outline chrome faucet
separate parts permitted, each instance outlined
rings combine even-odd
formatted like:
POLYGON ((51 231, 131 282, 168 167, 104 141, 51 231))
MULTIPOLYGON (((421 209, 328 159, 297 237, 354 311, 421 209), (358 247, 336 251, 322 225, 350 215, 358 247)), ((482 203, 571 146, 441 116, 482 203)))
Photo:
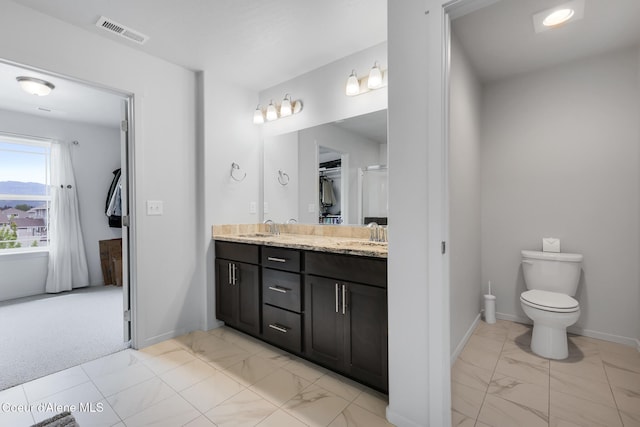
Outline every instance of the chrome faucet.
POLYGON ((371 222, 367 224, 367 227, 370 228, 370 241, 378 242, 379 240, 379 225, 375 222, 371 222))
POLYGON ((268 219, 264 221, 264 225, 265 224, 269 225, 269 233, 275 235, 279 235, 280 233, 279 228, 277 223, 270 219, 268 219))

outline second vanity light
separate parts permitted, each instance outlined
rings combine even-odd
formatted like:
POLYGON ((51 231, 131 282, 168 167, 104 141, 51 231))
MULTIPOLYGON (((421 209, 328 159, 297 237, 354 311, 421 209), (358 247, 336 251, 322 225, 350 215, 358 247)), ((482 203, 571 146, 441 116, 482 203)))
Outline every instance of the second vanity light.
POLYGON ((355 70, 352 71, 347 80, 345 91, 347 96, 354 96, 387 86, 387 72, 380 69, 376 61, 368 74, 368 75, 360 79, 358 77, 355 70))
POLYGON ((286 94, 279 106, 271 100, 266 109, 262 109, 261 104, 257 106, 253 116, 253 124, 261 124, 267 121, 272 121, 299 113, 302 109, 303 105, 301 100, 292 100, 289 94, 286 94))

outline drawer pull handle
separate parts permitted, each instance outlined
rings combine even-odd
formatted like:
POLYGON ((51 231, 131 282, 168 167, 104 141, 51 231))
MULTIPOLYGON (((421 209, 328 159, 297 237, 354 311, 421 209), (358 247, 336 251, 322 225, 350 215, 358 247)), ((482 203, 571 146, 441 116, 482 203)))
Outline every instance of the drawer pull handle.
POLYGON ((287 293, 290 289, 278 287, 279 286, 271 286, 267 289, 274 291, 282 293, 287 293))
POLYGON ((274 257, 268 257, 267 260, 270 261, 284 263, 288 262, 287 261, 286 259, 274 257))
POLYGON ((283 333, 287 333, 289 329, 276 324, 269 324, 268 326, 273 329, 283 333))
POLYGON ((338 313, 339 313, 339 284, 337 283, 335 283, 335 312, 338 313))

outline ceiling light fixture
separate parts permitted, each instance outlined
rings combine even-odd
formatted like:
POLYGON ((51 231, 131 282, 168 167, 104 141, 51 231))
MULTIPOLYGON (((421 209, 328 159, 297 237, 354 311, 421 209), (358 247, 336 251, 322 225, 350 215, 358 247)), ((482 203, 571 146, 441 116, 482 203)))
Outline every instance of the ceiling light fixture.
POLYGON ((562 9, 556 10, 547 15, 543 21, 543 25, 547 27, 552 27, 563 24, 569 20, 574 16, 575 12, 574 10, 569 8, 562 9))
POLYGON ((378 62, 376 61, 366 77, 359 79, 358 78, 355 70, 352 71, 347 80, 345 91, 347 96, 353 96, 365 93, 375 89, 379 89, 387 86, 388 77, 387 75, 388 71, 384 71, 378 66, 378 62))
POLYGON ((579 20, 583 18, 584 14, 585 0, 572 0, 561 4, 560 4, 552 8, 543 10, 533 15, 533 19, 534 29, 536 33, 539 33, 554 29, 563 27, 568 24, 579 20))
POLYGON ((253 115, 253 124, 262 124, 266 121, 269 122, 296 114, 302 111, 303 105, 301 100, 293 100, 289 94, 286 94, 279 106, 272 99, 265 110, 259 104, 256 108, 253 115))
POLYGON ((49 94, 55 87, 52 83, 41 79, 31 77, 21 76, 16 78, 21 88, 26 92, 33 95, 41 96, 45 96, 49 94))

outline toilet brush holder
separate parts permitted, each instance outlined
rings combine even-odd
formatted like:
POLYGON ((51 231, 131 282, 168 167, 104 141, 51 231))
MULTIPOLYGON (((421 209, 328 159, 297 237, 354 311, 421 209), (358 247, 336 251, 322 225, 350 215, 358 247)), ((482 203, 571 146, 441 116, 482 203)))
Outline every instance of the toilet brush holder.
POLYGON ((484 297, 484 316, 486 323, 490 324, 494 324, 496 322, 495 311, 496 298, 494 295, 486 294, 484 297))

